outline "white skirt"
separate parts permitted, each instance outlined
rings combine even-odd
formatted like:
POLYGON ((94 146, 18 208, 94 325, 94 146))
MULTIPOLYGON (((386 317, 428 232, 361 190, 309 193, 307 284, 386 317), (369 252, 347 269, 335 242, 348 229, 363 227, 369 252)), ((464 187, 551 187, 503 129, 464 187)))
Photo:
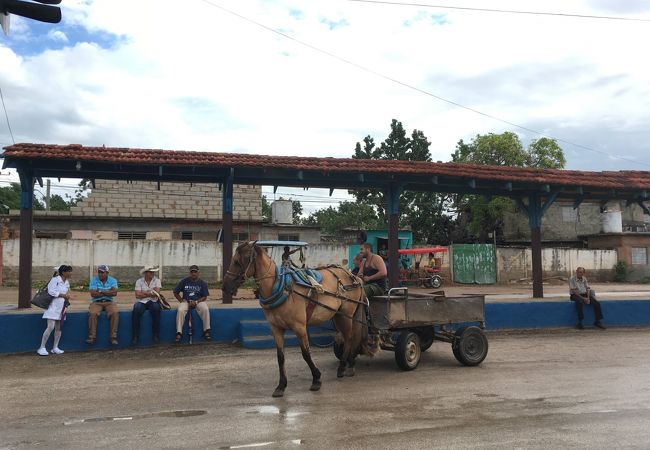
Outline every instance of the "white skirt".
POLYGON ((42 318, 47 319, 60 320, 61 316, 64 306, 65 301, 63 297, 58 297, 53 299, 48 309, 44 312, 42 318))

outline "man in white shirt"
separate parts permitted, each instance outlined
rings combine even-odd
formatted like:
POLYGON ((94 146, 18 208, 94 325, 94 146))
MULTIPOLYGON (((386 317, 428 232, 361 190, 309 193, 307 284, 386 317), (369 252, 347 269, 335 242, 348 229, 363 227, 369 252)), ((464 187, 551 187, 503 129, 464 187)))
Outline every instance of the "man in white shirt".
POLYGON ((139 339, 140 325, 140 319, 145 310, 149 310, 152 320, 153 339, 156 344, 160 342, 159 336, 161 307, 158 298, 153 292, 160 293, 161 287, 161 280, 154 275, 159 269, 152 265, 146 265, 139 273, 143 276, 135 282, 135 296, 137 301, 135 302, 132 313, 132 345, 136 345, 139 339))
POLYGON ((583 305, 592 305, 594 309, 595 319, 594 326, 605 330, 605 328, 601 321, 603 317, 600 304, 596 298, 595 293, 589 286, 585 274, 585 269, 579 266, 576 270, 576 276, 574 276, 569 279, 570 292, 570 299, 575 302, 576 309, 578 314, 578 322, 576 326, 579 329, 584 329, 584 326, 582 322, 584 320, 583 305))

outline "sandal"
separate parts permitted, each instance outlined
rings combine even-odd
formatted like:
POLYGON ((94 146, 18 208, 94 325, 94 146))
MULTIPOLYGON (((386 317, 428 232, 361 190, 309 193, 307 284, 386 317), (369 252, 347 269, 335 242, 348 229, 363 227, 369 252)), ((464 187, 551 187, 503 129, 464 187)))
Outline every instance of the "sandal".
POLYGON ((175 338, 175 342, 178 343, 181 341, 182 337, 182 333, 177 332, 175 338))

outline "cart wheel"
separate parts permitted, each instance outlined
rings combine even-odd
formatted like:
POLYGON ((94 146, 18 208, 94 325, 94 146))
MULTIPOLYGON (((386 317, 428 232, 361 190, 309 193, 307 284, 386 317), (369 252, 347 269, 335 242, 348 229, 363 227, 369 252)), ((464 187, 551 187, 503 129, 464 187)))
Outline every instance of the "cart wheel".
POLYGON ((429 283, 431 288, 435 288, 436 289, 441 287, 442 285, 442 279, 440 276, 436 275, 435 275, 431 277, 429 283))
POLYGON ((332 346, 334 354, 338 360, 342 360, 341 359, 343 355, 344 347, 344 343, 339 343, 335 341, 332 346))
POLYGON ((452 344, 452 351, 457 360, 462 364, 468 366, 475 366, 479 364, 486 358, 488 351, 488 343, 487 338, 482 330, 474 326, 469 327, 463 327, 456 331, 454 340, 452 344))
POLYGON ((420 340, 418 335, 414 332, 404 331, 399 336, 395 350, 395 359, 397 364, 402 370, 409 371, 415 369, 418 365, 420 360, 421 354, 420 340))

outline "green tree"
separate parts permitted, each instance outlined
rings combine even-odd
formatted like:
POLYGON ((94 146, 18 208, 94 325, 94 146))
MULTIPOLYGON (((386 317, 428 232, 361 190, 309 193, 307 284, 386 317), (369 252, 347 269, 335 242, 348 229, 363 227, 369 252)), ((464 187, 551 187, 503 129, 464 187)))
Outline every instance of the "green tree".
MULTIPOLYGON (((554 139, 543 138, 532 141, 526 150, 518 136, 510 131, 499 134, 478 135, 468 144, 460 140, 452 157, 452 162, 491 165, 497 165, 518 167, 563 168, 566 162, 563 151, 554 139)), ((510 199, 502 197, 485 198, 484 196, 464 195, 456 195, 455 203, 460 215, 465 215, 461 221, 468 223, 469 232, 475 235, 482 242, 486 241, 488 233, 501 231, 504 214, 514 211, 514 203, 510 199)), ((467 239, 471 236, 465 235, 463 239, 467 239)))
MULTIPOLYGON (((11 210, 16 210, 20 209, 20 197, 21 191, 20 184, 15 182, 5 187, 0 187, 0 212, 7 214, 11 210)), ((35 196, 33 199, 33 210, 44 210, 45 208, 42 202, 40 202, 35 196)))
POLYGON ((304 225, 319 225, 324 232, 335 235, 341 235, 343 230, 348 229, 355 229, 359 230, 368 229, 372 229, 382 227, 382 223, 377 217, 375 209, 371 205, 363 203, 344 201, 335 208, 331 206, 327 208, 321 209, 316 211, 303 220, 304 225))
POLYGON ((50 196, 50 210, 57 211, 70 211, 71 204, 58 194, 55 194, 50 196))
MULTIPOLYGON (((429 192, 421 192, 405 191, 400 196, 399 204, 400 218, 400 227, 410 227, 414 234, 414 241, 424 243, 439 243, 443 244, 448 242, 448 235, 447 230, 453 221, 448 213, 450 196, 429 192)), ((372 137, 368 136, 363 140, 363 144, 357 143, 352 158, 359 159, 403 160, 410 161, 431 161, 430 143, 422 131, 415 130, 408 136, 401 122, 393 119, 391 123, 391 130, 387 138, 377 148, 372 137)), ((386 226, 386 210, 387 204, 384 192, 374 189, 359 189, 350 191, 355 197, 357 204, 372 205, 382 229, 386 226)))

